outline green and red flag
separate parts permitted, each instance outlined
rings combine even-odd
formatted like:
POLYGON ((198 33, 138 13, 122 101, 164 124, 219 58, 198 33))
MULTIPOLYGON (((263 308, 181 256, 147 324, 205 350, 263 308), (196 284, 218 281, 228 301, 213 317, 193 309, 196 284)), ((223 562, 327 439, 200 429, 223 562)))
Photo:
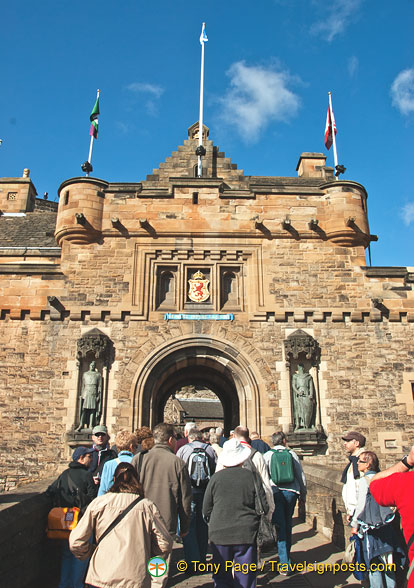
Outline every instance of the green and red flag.
POLYGON ((91 113, 90 118, 91 123, 90 130, 90 136, 93 136, 96 140, 98 136, 98 117, 100 113, 99 108, 99 93, 91 113))

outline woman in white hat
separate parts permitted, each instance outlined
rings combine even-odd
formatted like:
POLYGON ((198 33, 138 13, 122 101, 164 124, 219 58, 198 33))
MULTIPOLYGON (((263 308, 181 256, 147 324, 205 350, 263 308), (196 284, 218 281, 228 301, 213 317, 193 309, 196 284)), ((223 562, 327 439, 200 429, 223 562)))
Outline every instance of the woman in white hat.
POLYGON ((268 509, 265 495, 261 482, 255 484, 253 471, 242 467, 244 462, 250 457, 251 450, 234 438, 225 443, 219 460, 225 468, 213 475, 206 489, 203 505, 203 514, 209 525, 209 536, 213 557, 214 569, 218 570, 213 576, 214 584, 216 588, 236 586, 246 588, 254 588, 256 584, 256 572, 251 570, 251 564, 257 563, 257 555, 256 539, 259 526, 260 515, 256 513, 256 487, 261 503, 268 509), (228 562, 233 562, 232 568, 228 562))

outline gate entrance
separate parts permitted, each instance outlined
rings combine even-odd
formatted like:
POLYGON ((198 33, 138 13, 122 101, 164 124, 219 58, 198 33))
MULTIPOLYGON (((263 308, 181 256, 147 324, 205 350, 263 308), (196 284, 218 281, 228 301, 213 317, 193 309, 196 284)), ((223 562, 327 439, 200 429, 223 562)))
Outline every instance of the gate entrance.
POLYGON ((158 423, 163 421, 165 403, 176 391, 188 385, 210 389, 219 399, 223 408, 224 428, 227 433, 241 423, 260 433, 259 404, 259 394, 257 381, 252 368, 252 362, 241 352, 230 346, 228 342, 213 339, 209 336, 198 335, 182 338, 164 345, 153 352, 141 368, 136 380, 134 402, 134 426, 148 426, 152 428, 158 423))

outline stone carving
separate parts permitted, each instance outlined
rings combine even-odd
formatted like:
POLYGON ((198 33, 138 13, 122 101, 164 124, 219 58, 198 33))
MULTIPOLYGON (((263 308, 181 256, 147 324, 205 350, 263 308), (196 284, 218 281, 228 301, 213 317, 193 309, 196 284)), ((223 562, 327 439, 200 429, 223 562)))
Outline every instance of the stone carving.
POLYGON ((77 431, 81 431, 85 426, 91 430, 100 420, 102 408, 102 376, 97 370, 95 360, 90 363, 89 371, 83 373, 81 394, 80 421, 77 431))
POLYGON ((285 352, 288 363, 291 358, 296 359, 303 353, 307 359, 311 359, 312 365, 316 365, 319 361, 320 355, 320 349, 316 340, 305 332, 299 329, 292 334, 284 341, 285 352))
POLYGON ((101 358, 105 361, 109 360, 110 345, 110 341, 108 337, 100 332, 96 329, 95 329, 77 341, 77 357, 79 362, 81 358, 85 358, 89 352, 92 352, 95 358, 101 358))
POLYGON ((315 389, 313 379, 311 375, 304 371, 304 365, 300 363, 297 368, 297 372, 294 373, 292 377, 292 387, 294 406, 294 412, 295 430, 302 429, 314 429, 313 424, 311 427, 316 402, 315 395, 315 389))

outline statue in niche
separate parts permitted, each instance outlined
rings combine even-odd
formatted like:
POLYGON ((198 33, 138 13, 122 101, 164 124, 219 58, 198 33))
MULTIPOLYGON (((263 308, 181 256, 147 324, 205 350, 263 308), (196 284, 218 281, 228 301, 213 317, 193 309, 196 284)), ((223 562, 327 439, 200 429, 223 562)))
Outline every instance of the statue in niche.
POLYGON ((100 420, 102 408, 102 377, 96 368, 96 362, 92 361, 89 366, 89 370, 83 373, 81 393, 80 420, 79 425, 76 431, 80 431, 84 428, 85 424, 87 428, 92 429, 100 420))
POLYGON ((301 362, 292 377, 292 386, 294 406, 294 410, 295 430, 302 429, 310 429, 315 427, 311 424, 316 403, 315 396, 315 389, 313 379, 311 375, 304 371, 304 366, 301 362))

